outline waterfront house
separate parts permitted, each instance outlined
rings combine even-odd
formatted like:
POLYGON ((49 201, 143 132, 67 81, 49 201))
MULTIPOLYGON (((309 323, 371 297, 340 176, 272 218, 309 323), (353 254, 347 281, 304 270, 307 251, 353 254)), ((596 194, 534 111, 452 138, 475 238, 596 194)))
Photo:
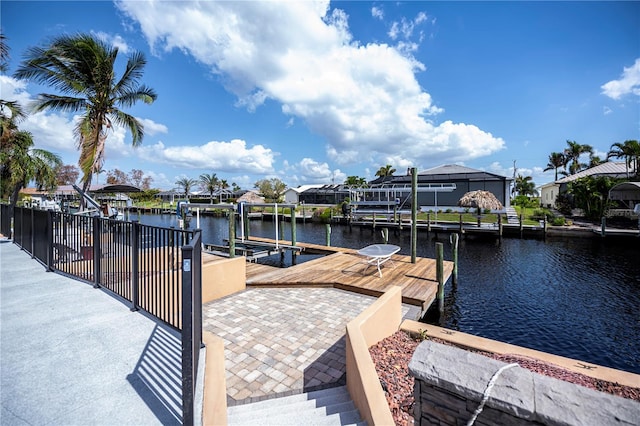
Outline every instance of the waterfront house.
POLYGON ((301 193, 310 189, 320 188, 324 185, 320 184, 310 184, 308 185, 301 185, 295 188, 289 188, 284 192, 285 203, 290 204, 298 204, 300 201, 299 196, 301 193))
MULTIPOLYGON (((418 196, 418 205, 422 208, 430 208, 437 209, 456 206, 459 199, 466 193, 470 191, 481 190, 489 191, 506 207, 510 207, 510 187, 512 179, 504 176, 455 164, 448 164, 418 172, 418 187, 433 187, 434 191, 419 191, 418 196), (435 191, 436 187, 449 187, 454 189, 446 191, 435 191)), ((378 186, 385 187, 398 187, 411 185, 412 178, 409 169, 406 175, 381 177, 368 183, 372 187, 378 186)))
POLYGON ((313 205, 334 205, 342 203, 349 195, 348 191, 344 189, 344 185, 328 184, 306 189, 298 194, 298 202, 313 205))
POLYGON ((615 178, 624 178, 635 173, 633 169, 628 169, 625 162, 615 162, 609 161, 581 171, 575 174, 564 177, 556 181, 545 184, 540 187, 541 206, 550 208, 556 206, 556 200, 558 195, 567 191, 567 187, 569 183, 581 178, 589 176, 597 177, 604 176, 615 178))

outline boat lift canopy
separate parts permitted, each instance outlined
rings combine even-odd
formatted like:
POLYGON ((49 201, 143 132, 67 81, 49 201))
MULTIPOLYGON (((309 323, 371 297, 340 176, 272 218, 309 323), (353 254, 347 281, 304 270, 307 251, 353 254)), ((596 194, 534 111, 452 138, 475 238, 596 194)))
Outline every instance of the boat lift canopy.
MULTIPOLYGON (((356 187, 348 188, 351 205, 357 206, 387 206, 387 208, 391 206, 398 205, 401 198, 408 199, 412 191, 412 184, 395 184, 387 185, 383 184, 379 186, 367 187, 356 187)), ((434 193, 436 208, 437 206, 437 193, 442 192, 453 192, 457 188, 455 183, 429 183, 427 184, 419 184, 416 188, 416 192, 429 192, 434 193)))

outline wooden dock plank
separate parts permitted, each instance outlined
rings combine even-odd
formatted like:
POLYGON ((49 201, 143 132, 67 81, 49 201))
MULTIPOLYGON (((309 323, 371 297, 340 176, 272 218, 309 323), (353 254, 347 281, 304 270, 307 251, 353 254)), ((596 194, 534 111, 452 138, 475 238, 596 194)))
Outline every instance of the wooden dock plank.
MULTIPOLYGON (((418 258, 415 264, 411 263, 410 256, 394 255, 392 261, 382 265, 382 277, 379 277, 376 266, 367 266, 364 258, 355 254, 355 249, 332 248, 333 253, 326 256, 286 268, 265 267, 247 264, 247 286, 331 286, 370 295, 379 296, 392 286, 396 285, 402 287, 403 302, 421 306, 423 310, 429 307, 435 299, 437 291, 436 270, 436 263, 435 259, 418 258)), ((446 282, 451 275, 453 268, 452 262, 444 261, 444 277, 446 282)))

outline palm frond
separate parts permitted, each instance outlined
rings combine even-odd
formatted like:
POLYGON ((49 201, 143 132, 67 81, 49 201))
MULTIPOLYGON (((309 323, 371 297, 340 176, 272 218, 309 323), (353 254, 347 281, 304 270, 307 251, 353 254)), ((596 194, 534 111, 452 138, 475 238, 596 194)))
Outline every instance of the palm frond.
POLYGON ((115 123, 123 126, 128 128, 132 135, 132 144, 135 148, 140 145, 144 136, 144 127, 142 123, 137 120, 134 116, 130 115, 119 110, 112 114, 115 123))
POLYGON ((65 112, 75 112, 83 110, 86 108, 87 104, 86 100, 82 98, 62 96, 47 94, 40 94, 37 99, 31 106, 33 111, 36 112, 44 111, 50 109, 65 112))

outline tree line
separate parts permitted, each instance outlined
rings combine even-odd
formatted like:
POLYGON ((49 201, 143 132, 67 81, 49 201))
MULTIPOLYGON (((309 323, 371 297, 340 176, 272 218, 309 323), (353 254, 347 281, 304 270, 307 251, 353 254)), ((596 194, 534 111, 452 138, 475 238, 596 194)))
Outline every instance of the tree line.
POLYGON ((544 171, 555 170, 555 180, 558 181, 558 174, 565 176, 573 175, 588 168, 594 167, 612 158, 624 158, 626 166, 627 178, 630 178, 630 169, 634 171, 634 175, 638 176, 640 173, 638 166, 640 163, 640 143, 636 140, 627 140, 623 142, 617 142, 612 144, 604 161, 594 154, 593 147, 587 144, 580 144, 574 141, 566 140, 567 146, 562 152, 553 152, 549 155, 548 162, 544 171), (589 163, 580 160, 584 154, 588 154, 589 158, 589 163))

